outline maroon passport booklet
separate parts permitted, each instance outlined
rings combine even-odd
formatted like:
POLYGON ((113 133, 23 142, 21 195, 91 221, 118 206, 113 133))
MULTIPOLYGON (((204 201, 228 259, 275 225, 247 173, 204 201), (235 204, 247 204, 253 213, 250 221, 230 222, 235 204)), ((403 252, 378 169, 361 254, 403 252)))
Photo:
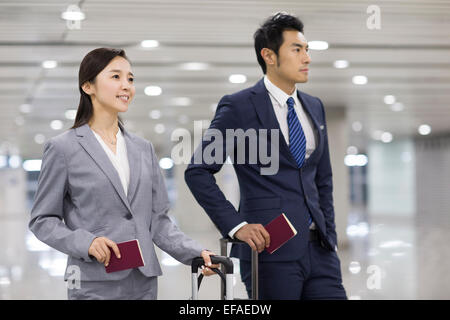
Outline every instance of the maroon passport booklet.
POLYGON ((285 243, 297 234, 297 232, 283 212, 277 217, 267 224, 265 227, 270 236, 270 246, 265 249, 271 254, 279 248, 285 243))
POLYGON ((120 253, 121 257, 120 259, 117 258, 112 248, 110 248, 111 254, 109 265, 105 268, 107 273, 109 273, 137 267, 144 266, 144 262, 141 250, 137 239, 124 242, 117 243, 120 253))

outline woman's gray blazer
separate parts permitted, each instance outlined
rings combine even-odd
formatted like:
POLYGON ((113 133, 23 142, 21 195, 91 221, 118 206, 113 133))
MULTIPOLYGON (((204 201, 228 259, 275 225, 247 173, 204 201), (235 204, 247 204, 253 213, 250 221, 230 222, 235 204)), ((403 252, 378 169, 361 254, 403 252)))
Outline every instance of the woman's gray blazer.
MULTIPOLYGON (((124 278, 130 273, 131 269, 107 274, 104 265, 88 254, 88 250, 95 237, 104 236, 116 242, 138 239, 142 250, 145 266, 138 268, 146 277, 157 276, 162 274, 153 243, 182 263, 189 264, 192 259, 201 254, 202 248, 197 242, 187 237, 168 217, 169 203, 165 186, 154 149, 151 143, 121 128, 125 139, 130 169, 130 181, 127 197, 125 194, 118 174, 102 147, 87 124, 51 138, 45 145, 41 170, 34 202, 31 212, 29 227, 39 240, 69 256, 67 266, 75 265, 80 268, 82 281, 118 280, 124 278)), ((66 269, 65 280, 70 276, 66 269)))

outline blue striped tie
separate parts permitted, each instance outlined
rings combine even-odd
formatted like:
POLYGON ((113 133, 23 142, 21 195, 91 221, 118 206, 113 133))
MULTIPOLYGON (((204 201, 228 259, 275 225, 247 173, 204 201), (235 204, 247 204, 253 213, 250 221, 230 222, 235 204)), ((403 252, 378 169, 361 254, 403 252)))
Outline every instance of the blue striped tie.
MULTIPOLYGON (((304 164, 306 151, 306 139, 301 125, 294 108, 295 103, 293 97, 287 98, 288 112, 287 118, 289 131, 289 148, 299 168, 304 164)), ((310 226, 312 222, 311 214, 308 214, 308 226, 310 226)))

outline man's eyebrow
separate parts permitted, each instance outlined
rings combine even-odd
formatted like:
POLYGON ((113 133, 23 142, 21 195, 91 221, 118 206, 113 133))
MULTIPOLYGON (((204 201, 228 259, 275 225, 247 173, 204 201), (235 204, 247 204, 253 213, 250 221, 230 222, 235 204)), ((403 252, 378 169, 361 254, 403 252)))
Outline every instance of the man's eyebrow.
MULTIPOLYGON (((115 72, 119 73, 122 71, 119 69, 114 69, 109 71, 110 72, 115 72)), ((133 73, 129 72, 128 74, 134 76, 133 73)))
MULTIPOLYGON (((291 46, 303 48, 305 46, 299 43, 292 43, 291 46)), ((308 43, 306 46, 307 50, 309 47, 308 43)))

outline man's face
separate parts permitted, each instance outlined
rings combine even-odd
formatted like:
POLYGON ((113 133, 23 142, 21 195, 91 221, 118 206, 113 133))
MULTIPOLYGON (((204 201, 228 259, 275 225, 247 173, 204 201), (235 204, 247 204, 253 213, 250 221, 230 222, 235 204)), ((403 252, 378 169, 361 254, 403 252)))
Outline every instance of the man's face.
POLYGON ((283 43, 279 49, 276 71, 280 77, 288 81, 296 83, 305 83, 308 79, 308 66, 311 61, 311 59, 308 53, 308 46, 307 41, 303 34, 296 30, 285 30, 283 33, 283 43))

